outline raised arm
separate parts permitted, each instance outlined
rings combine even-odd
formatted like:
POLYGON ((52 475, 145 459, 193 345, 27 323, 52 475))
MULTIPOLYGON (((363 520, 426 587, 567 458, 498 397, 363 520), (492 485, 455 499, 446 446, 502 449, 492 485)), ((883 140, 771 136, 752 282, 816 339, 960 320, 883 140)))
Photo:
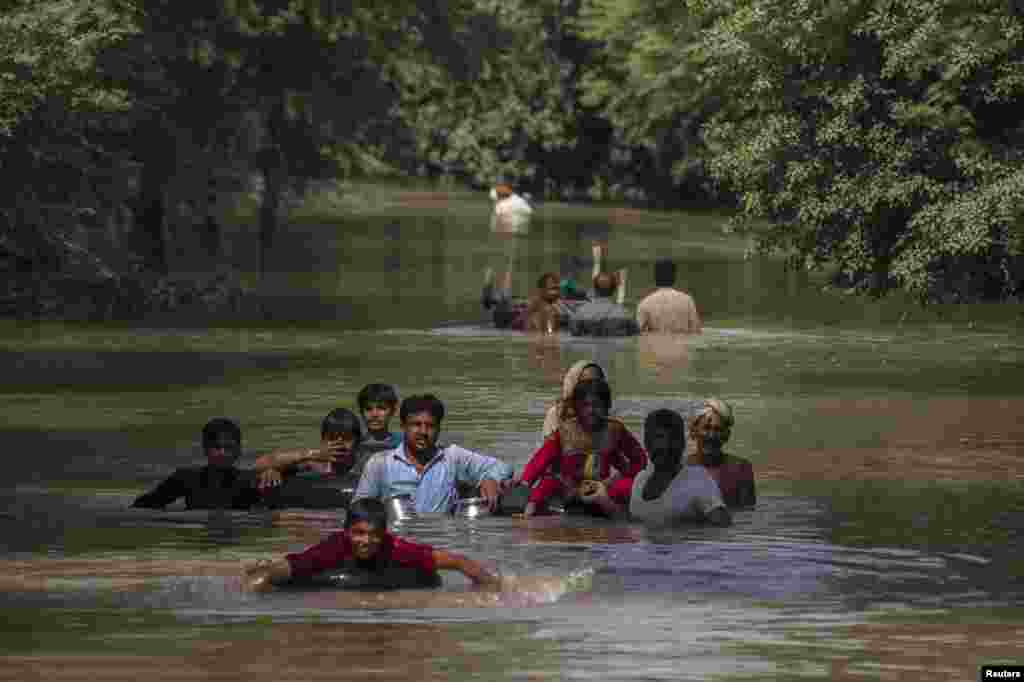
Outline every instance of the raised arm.
POLYGON ((434 549, 433 554, 433 561, 437 570, 457 570, 473 582, 477 586, 495 589, 500 589, 501 583, 500 577, 489 572, 479 563, 461 555, 441 550, 434 549))

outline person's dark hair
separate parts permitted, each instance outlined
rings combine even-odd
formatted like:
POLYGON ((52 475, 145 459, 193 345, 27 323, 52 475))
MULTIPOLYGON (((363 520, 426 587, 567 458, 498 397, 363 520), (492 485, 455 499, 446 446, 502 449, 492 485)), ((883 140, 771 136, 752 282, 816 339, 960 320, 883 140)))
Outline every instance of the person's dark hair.
POLYGON ((665 430, 681 433, 683 437, 684 449, 685 451, 686 434, 687 430, 686 426, 686 422, 678 412, 667 409, 658 409, 648 414, 644 423, 644 445, 650 454, 651 449, 649 437, 654 431, 661 430, 665 430))
POLYGON ((593 278, 593 286, 596 294, 601 297, 609 297, 614 294, 616 288, 618 283, 617 278, 613 273, 605 272, 600 272, 593 278))
POLYGON ((372 383, 363 387, 360 391, 357 397, 357 402, 361 411, 365 411, 371 403, 384 403, 393 406, 397 406, 399 401, 397 393, 394 387, 388 384, 376 383, 372 383))
POLYGON ((356 447, 361 441, 363 436, 362 431, 361 421, 354 413, 347 409, 343 408, 337 408, 324 417, 321 423, 321 437, 331 434, 350 434, 354 437, 356 447))
POLYGON ((215 418, 208 421, 202 430, 202 442, 204 447, 211 443, 216 442, 220 434, 227 434, 231 436, 241 445, 242 439, 241 429, 236 422, 226 418, 215 418))
POLYGON ((604 379, 589 379, 577 382, 572 394, 572 402, 575 403, 587 398, 595 399, 600 399, 606 408, 610 409, 612 404, 611 390, 609 385, 604 379))
POLYGON ((676 278, 676 266, 674 262, 667 258, 663 258, 656 261, 654 267, 654 275, 655 285, 659 287, 670 287, 674 285, 676 278))
POLYGON ((381 500, 374 498, 360 498, 351 504, 348 510, 344 525, 345 530, 350 529, 355 523, 366 521, 372 528, 387 529, 387 507, 381 500))
POLYGON ((553 281, 555 286, 558 286, 560 282, 559 276, 553 272, 547 272, 542 274, 537 281, 536 285, 538 289, 546 289, 548 281, 553 281))
POLYGON ((435 396, 431 394, 425 394, 411 396, 402 401, 400 409, 400 418, 403 423, 411 415, 426 412, 433 416, 439 427, 444 417, 445 410, 442 402, 435 396))

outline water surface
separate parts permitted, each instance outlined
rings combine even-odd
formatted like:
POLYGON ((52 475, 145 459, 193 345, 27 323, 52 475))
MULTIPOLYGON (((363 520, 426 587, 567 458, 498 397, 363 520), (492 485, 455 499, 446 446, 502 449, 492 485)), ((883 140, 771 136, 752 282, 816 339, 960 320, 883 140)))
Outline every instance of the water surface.
MULTIPOLYGON (((487 201, 469 196, 407 196, 391 208, 330 220, 297 221, 281 244, 266 296, 266 322, 229 328, 3 323, 0 327, 1 444, 7 457, 0 497, 0 600, 5 612, 0 679, 133 679, 157 671, 174 679, 679 679, 736 678, 971 679, 984 662, 1024 661, 1024 466, 1024 347, 1012 323, 977 324, 819 292, 820 284, 770 261, 744 261, 742 240, 721 234, 716 216, 547 205, 523 245, 519 292, 568 253, 587 256, 589 225, 609 230, 612 268, 628 267, 632 304, 651 288, 650 258, 672 252, 707 324, 701 337, 600 340, 531 337, 492 330, 477 304, 482 271, 497 255, 486 237, 487 201), (487 561, 521 582, 516 594, 477 595, 456 575, 438 593, 246 595, 238 587, 244 562, 304 547, 340 524, 334 512, 220 513, 127 511, 131 499, 179 466, 201 463, 198 429, 212 415, 229 415, 243 424, 245 460, 276 447, 315 444, 320 417, 336 406, 354 407, 357 390, 373 380, 394 383, 402 395, 430 390, 446 403, 444 438, 522 466, 539 443, 540 424, 569 364, 593 357, 609 371, 616 412, 638 435, 646 412, 716 394, 732 402, 738 418, 729 450, 752 459, 758 478, 758 506, 738 513, 734 527, 651 530, 639 525, 588 520, 421 517, 402 524, 398 532, 487 561), (562 576, 589 575, 588 589, 564 589, 562 576)), ((232 252, 243 267, 252 254, 240 231, 232 252)))

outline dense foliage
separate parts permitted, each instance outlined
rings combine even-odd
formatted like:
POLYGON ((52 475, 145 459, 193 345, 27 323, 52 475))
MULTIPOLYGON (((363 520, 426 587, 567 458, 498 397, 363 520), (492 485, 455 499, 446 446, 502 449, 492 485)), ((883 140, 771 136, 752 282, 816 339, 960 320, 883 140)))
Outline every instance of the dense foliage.
POLYGON ((878 295, 897 286, 925 300, 999 299, 1019 295, 1024 277, 1022 206, 1024 137, 1018 112, 1024 92, 1024 24, 1013 3, 984 0, 858 0, 396 0, 215 0, 198 4, 165 0, 0 0, 0 157, 8 180, 0 190, 0 268, 27 271, 88 261, 96 272, 109 270, 85 249, 104 245, 108 266, 123 273, 130 265, 155 274, 169 270, 170 245, 179 250, 193 232, 215 262, 221 250, 216 203, 257 176, 263 189, 258 233, 265 269, 284 199, 311 179, 341 177, 382 161, 410 172, 456 176, 482 187, 504 179, 539 194, 679 201, 713 198, 739 211, 731 227, 754 232, 760 252, 782 251, 797 268, 835 268, 836 282, 878 295))
POLYGON ((1007 3, 957 0, 829 2, 802 0, 695 0, 685 3, 634 1, 632 14, 603 1, 605 28, 640 22, 625 88, 644 93, 645 73, 659 69, 664 75, 649 101, 662 118, 703 119, 701 153, 715 177, 739 195, 741 212, 736 226, 757 230, 761 250, 787 252, 796 266, 837 265, 842 281, 878 294, 898 285, 925 300, 968 300, 1017 294, 1022 283, 1020 210, 1024 178, 1019 111, 1024 83, 1022 56, 1024 25, 1007 3))

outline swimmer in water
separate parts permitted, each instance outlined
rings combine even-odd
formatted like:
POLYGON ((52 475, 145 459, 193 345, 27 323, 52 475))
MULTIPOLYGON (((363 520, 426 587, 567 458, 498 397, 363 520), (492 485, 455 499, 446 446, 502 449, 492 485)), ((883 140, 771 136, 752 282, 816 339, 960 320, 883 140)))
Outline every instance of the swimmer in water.
MULTIPOLYGON (((286 478, 298 477, 320 481, 346 479, 354 486, 369 455, 357 456, 357 450, 363 438, 360 420, 353 412, 339 407, 326 415, 321 423, 321 440, 319 448, 278 451, 259 457, 255 463, 255 469, 260 472, 259 487, 263 489, 279 487, 286 478)), ((339 500, 335 506, 343 506, 348 500, 339 500)))
POLYGON ((355 501, 348 512, 343 531, 334 533, 321 542, 301 552, 289 554, 280 559, 263 561, 245 571, 244 582, 248 590, 264 591, 317 575, 326 571, 345 569, 379 572, 392 568, 407 569, 419 573, 424 584, 438 584, 437 572, 443 570, 458 570, 476 586, 500 590, 501 579, 476 562, 463 556, 427 545, 408 541, 393 535, 387 529, 387 510, 383 502, 369 497, 355 501))
POLYGON ((234 467, 241 453, 241 429, 234 421, 224 418, 214 418, 202 428, 202 444, 207 460, 207 466, 180 468, 153 490, 138 497, 133 503, 132 507, 161 509, 184 497, 186 509, 246 509, 263 504, 262 496, 257 488, 255 476, 252 471, 242 471, 234 467))

